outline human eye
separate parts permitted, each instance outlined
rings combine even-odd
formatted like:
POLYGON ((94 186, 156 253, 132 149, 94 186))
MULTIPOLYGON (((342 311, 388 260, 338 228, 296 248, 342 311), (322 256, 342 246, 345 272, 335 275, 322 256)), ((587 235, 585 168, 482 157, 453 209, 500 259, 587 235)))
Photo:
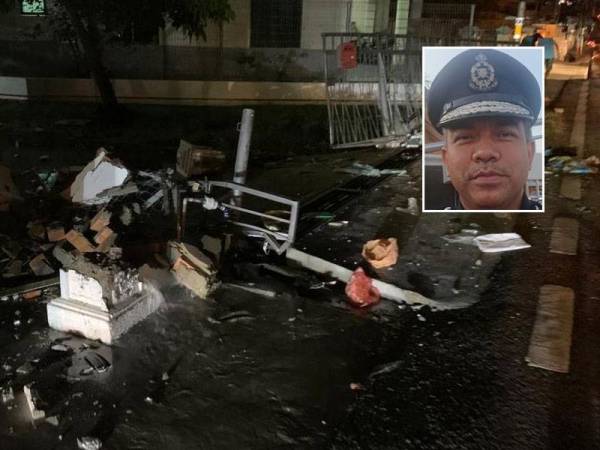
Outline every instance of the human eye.
POLYGON ((473 138, 473 133, 466 131, 459 131, 454 135, 452 139, 454 143, 465 143, 470 142, 473 138))
POLYGON ((503 139, 513 139, 518 137, 518 131, 511 127, 507 127, 505 128, 501 128, 498 132, 498 136, 503 139))

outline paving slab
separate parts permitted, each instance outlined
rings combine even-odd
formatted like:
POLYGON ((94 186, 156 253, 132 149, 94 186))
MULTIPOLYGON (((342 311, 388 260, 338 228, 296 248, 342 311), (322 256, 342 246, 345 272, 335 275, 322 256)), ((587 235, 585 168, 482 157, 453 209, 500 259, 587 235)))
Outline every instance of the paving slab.
POLYGON ((574 291, 567 287, 552 285, 545 285, 540 288, 540 293, 537 314, 526 360, 530 366, 537 367, 552 371, 564 373, 569 372, 571 343, 572 337, 574 306, 574 291))
POLYGON ((577 251, 579 234, 579 223, 576 219, 563 217, 556 217, 553 223, 550 245, 550 252, 553 253, 568 255, 576 255, 577 251))

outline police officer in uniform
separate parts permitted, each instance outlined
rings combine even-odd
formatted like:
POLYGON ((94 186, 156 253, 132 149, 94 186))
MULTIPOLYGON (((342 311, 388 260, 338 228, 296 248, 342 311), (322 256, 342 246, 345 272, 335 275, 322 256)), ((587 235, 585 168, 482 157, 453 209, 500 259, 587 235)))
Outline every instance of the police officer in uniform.
POLYGON ((538 116, 541 106, 540 86, 532 73, 517 60, 505 53, 496 50, 475 48, 462 52, 450 61, 436 76, 428 93, 427 106, 430 120, 444 135, 442 158, 456 193, 454 202, 444 209, 471 210, 540 210, 542 205, 527 198, 526 182, 535 151, 531 128, 538 116))

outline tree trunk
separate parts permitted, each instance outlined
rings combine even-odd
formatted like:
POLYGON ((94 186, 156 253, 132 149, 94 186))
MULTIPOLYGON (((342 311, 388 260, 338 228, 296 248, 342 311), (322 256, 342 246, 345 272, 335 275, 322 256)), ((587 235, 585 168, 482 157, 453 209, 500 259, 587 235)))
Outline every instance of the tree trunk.
POLYGON ((108 112, 115 112, 118 108, 118 102, 110 79, 103 63, 103 57, 102 46, 99 29, 93 11, 88 10, 83 11, 74 4, 73 0, 64 0, 64 5, 68 13, 78 39, 82 45, 89 68, 91 74, 95 82, 100 94, 103 106, 108 112))

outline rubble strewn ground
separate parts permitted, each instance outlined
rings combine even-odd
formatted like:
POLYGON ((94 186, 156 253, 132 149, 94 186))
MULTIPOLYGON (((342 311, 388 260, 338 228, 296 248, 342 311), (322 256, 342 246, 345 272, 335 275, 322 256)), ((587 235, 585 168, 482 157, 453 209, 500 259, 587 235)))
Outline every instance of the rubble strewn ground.
MULTIPOLYGON (((546 215, 421 215, 414 205, 420 197, 420 161, 415 160, 366 191, 353 190, 354 199, 341 207, 310 212, 313 229, 298 236, 296 248, 352 273, 359 266, 373 282, 428 298, 429 305, 383 300, 368 309, 348 305, 344 281, 292 265, 286 258, 263 254, 261 246, 221 221, 228 235, 204 230, 202 207, 192 209, 183 241, 173 242, 176 231, 173 203, 164 204, 174 176, 166 166, 174 167, 180 135, 169 141, 168 151, 158 153, 159 164, 131 163, 120 154, 108 153, 130 171, 130 178, 110 192, 111 200, 104 205, 77 205, 61 196, 103 143, 97 143, 80 161, 64 163, 52 152, 44 172, 16 167, 20 195, 28 198, 30 214, 23 215, 18 202, 1 224, 2 267, 25 272, 1 281, 14 286, 0 301, 0 438, 3 448, 73 448, 103 444, 103 448, 340 448, 476 448, 495 447, 534 448, 554 436, 564 449, 575 443, 594 444, 595 406, 588 401, 597 387, 589 372, 596 358, 593 346, 579 346, 572 356, 573 373, 559 379, 527 367, 523 360, 535 310, 538 282, 544 279, 577 282, 581 335, 597 335, 595 302, 597 270, 581 270, 545 252, 552 218, 546 215), (80 279, 90 302, 103 309, 130 305, 129 298, 146 290, 161 302, 111 344, 48 328, 47 303, 62 294, 55 275, 36 277, 30 270, 49 265, 56 275, 60 268, 99 280, 93 288, 80 279), (477 236, 513 231, 532 247, 503 255, 482 253, 474 243, 477 236), (390 267, 373 268, 360 254, 366 241, 384 238, 397 239, 398 261, 390 267), (37 394, 31 409, 26 391, 37 394), (28 289, 21 293, 17 288, 27 278, 28 289), (470 307, 452 311, 446 306, 470 307)), ((301 200, 310 200, 358 175, 342 170, 377 165, 393 153, 382 150, 376 153, 348 152, 304 156, 250 165, 250 186, 301 200)), ((548 183, 548 208, 564 208, 564 214, 581 219, 582 235, 594 236, 600 209, 596 198, 569 205, 559 197, 554 174, 548 183)), ((581 245, 582 257, 595 267, 598 244, 591 239, 581 245)), ((583 184, 591 193, 597 187, 598 179, 588 175, 583 184)), ((216 144, 184 135, 187 139, 217 148, 216 144)))

